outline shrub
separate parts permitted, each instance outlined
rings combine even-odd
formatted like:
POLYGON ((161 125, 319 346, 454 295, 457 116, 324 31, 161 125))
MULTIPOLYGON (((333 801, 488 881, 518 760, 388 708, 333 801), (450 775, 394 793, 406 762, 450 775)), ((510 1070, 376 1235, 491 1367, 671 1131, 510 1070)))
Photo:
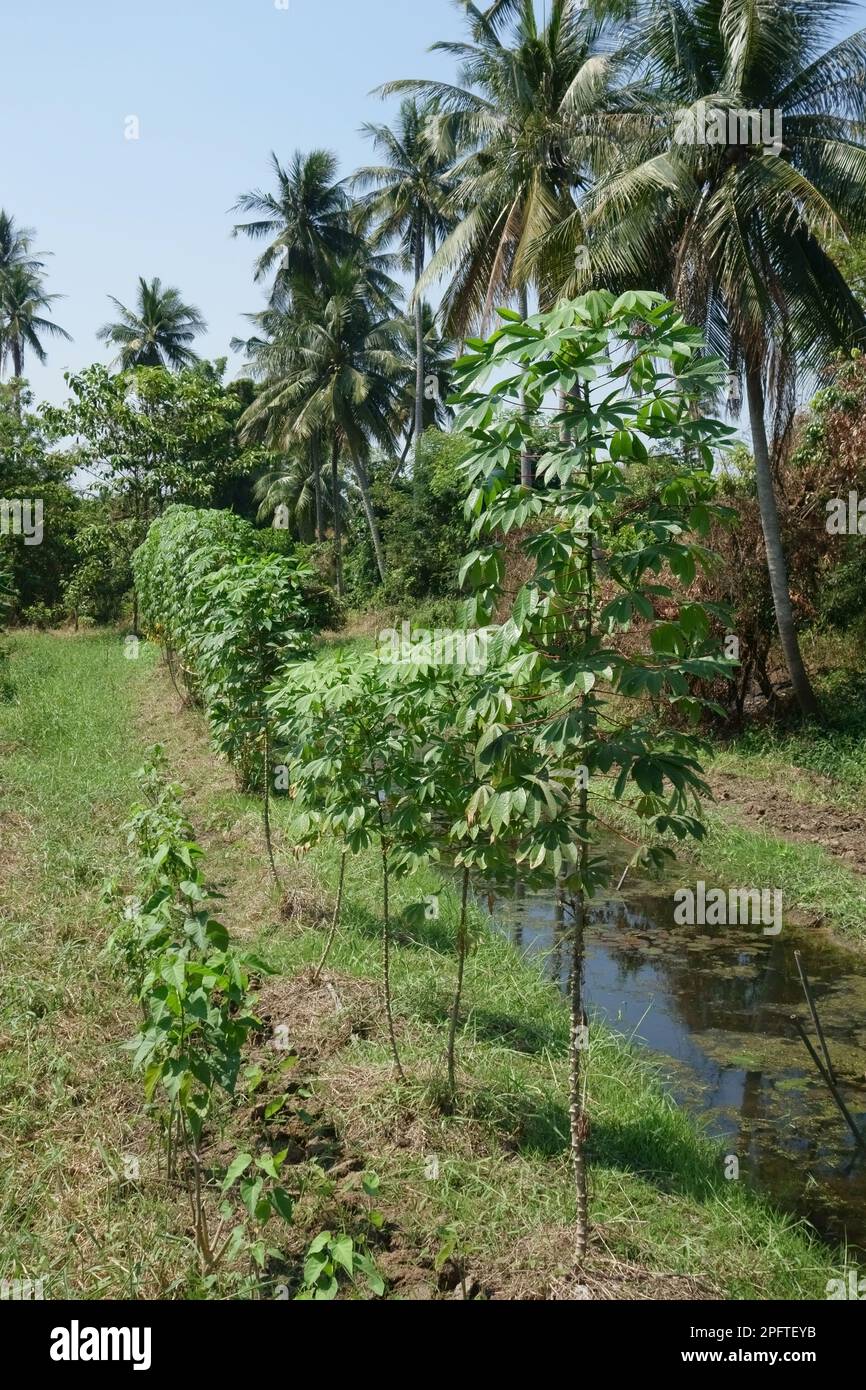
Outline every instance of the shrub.
POLYGON ((315 577, 292 556, 264 555, 254 527, 230 513, 174 506, 152 525, 145 541, 132 558, 143 629, 163 645, 173 679, 181 679, 194 700, 206 707, 216 745, 233 763, 242 787, 259 786, 267 759, 268 729, 264 693, 284 663, 306 654, 312 620, 306 601, 306 587, 315 577))

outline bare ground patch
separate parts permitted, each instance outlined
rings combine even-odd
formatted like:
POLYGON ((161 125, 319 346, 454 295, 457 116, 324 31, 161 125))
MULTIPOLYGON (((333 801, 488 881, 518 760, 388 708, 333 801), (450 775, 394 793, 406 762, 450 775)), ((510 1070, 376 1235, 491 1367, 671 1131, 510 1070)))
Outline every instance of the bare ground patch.
POLYGON ((857 873, 866 874, 866 816, 828 804, 809 804, 793 799, 780 782, 763 782, 726 772, 714 772, 708 778, 725 821, 752 829, 759 829, 797 843, 808 843, 816 845, 857 873))

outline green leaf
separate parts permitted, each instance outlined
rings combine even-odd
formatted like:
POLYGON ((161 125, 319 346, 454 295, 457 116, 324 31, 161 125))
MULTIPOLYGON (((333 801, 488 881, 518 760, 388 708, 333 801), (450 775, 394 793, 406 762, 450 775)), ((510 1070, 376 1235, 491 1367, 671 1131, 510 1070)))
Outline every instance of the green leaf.
POLYGON ((252 1155, 248 1153, 239 1153, 234 1159, 227 1170, 221 1189, 223 1193, 227 1192, 234 1184, 247 1170, 253 1161, 252 1155))

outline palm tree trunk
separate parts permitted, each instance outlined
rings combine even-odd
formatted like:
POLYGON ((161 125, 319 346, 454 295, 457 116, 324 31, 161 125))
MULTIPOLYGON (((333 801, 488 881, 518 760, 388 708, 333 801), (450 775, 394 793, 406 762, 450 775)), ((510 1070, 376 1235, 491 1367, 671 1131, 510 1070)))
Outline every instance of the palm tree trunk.
MULTIPOLYGON (((521 485, 528 488, 533 488, 534 481, 533 455, 525 449, 521 453, 520 469, 521 485)), ((529 317, 528 302, 528 292, 525 285, 520 289, 519 302, 519 312, 524 320, 529 317)), ((521 412, 525 413, 525 393, 521 390, 521 412)))
POLYGON ((424 239, 424 228, 422 219, 416 230, 415 259, 415 277, 416 297, 414 305, 416 337, 416 387, 414 436, 416 441, 420 440, 424 427, 425 354, 423 319, 423 300, 416 290, 423 271, 424 239))
POLYGON ((324 540, 324 516, 321 471, 321 443, 317 437, 314 445, 313 458, 313 480, 315 507, 316 540, 320 543, 324 540))
POLYGON ((747 364, 746 379, 759 507, 764 538, 771 591, 783 654, 801 712, 808 718, 818 714, 818 705, 802 659, 795 627, 777 505, 772 476, 765 421, 765 401, 761 363, 753 359, 747 364))
POLYGON ((20 337, 14 336, 11 342, 11 349, 13 365, 13 380, 17 379, 19 383, 15 388, 15 408, 17 417, 20 422, 23 417, 22 392, 20 381, 23 377, 23 362, 24 358, 23 345, 20 337))
POLYGON ((365 466, 356 449, 352 448, 352 458, 361 493, 364 510, 370 532, 380 578, 383 584, 386 578, 386 570, 385 559, 377 520, 373 509, 369 478, 365 466))
POLYGON ((343 597, 342 544, 338 467, 339 461, 339 442, 335 434, 332 444, 331 465, 331 488, 334 536, 334 558, 335 580, 338 597, 343 597))

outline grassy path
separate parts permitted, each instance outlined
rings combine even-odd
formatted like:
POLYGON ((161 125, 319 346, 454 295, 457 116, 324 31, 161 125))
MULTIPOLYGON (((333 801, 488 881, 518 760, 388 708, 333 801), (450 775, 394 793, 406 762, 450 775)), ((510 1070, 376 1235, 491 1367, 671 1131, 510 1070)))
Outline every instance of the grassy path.
POLYGON ((103 879, 121 868, 124 846, 121 828, 136 793, 134 776, 143 752, 133 736, 134 664, 125 660, 120 637, 28 635, 14 640, 13 670, 18 700, 0 707, 0 941, 3 987, 0 997, 0 1276, 44 1278, 46 1298, 164 1297, 185 1289, 191 1262, 183 1235, 183 1207, 156 1179, 150 1122, 143 1116, 141 1090, 119 1045, 135 1031, 134 1010, 102 958, 107 924, 99 902, 103 879), (139 1182, 125 1180, 137 1167, 139 1182))
MULTIPOLYGON (((306 968, 318 955, 337 876, 337 854, 326 848, 297 861, 285 819, 279 835, 287 901, 279 905, 265 873, 258 809, 213 757, 200 716, 180 709, 170 683, 146 651, 139 663, 126 662, 117 638, 26 636, 14 643, 19 704, 0 709, 0 815, 3 888, 0 929, 5 979, 0 1027, 0 1158, 0 1273, 48 1278, 47 1296, 189 1296, 196 1288, 183 1203, 159 1180, 140 1088, 119 1045, 134 1029, 133 1012, 101 953, 108 925, 98 903, 103 877, 124 872, 122 825, 137 794, 133 778, 146 744, 161 741, 188 793, 187 808, 208 851, 208 872, 227 896, 219 915, 279 973, 262 987, 260 1013, 272 1027, 285 1023, 308 1071, 310 1097, 289 1126, 302 1194, 288 1258, 297 1262, 311 1233, 360 1219, 368 1202, 358 1187, 361 1169, 379 1174, 385 1226, 378 1257, 393 1297, 429 1297, 449 1288, 448 1273, 462 1262, 480 1293, 501 1298, 575 1296, 569 1267, 571 1196, 565 1112, 567 1017, 560 995, 502 941, 481 930, 469 963, 459 1041, 463 1101, 458 1115, 447 1115, 440 1104, 456 903, 446 891, 438 920, 396 933, 394 980, 400 1043, 409 1084, 395 1088, 379 1006, 379 888, 374 857, 351 862, 346 918, 325 983, 312 990, 306 968), (139 1179, 124 1180, 124 1156, 139 1161, 139 1179), (434 1257, 453 1244, 454 1252, 437 1272, 434 1257)), ((605 1297, 821 1297, 837 1260, 740 1184, 724 1181, 722 1156, 664 1096, 646 1065, 603 1030, 594 1030, 590 1059, 593 1255, 582 1280, 605 1297)), ((442 887, 433 875, 421 874, 400 888, 397 909, 442 887)))

